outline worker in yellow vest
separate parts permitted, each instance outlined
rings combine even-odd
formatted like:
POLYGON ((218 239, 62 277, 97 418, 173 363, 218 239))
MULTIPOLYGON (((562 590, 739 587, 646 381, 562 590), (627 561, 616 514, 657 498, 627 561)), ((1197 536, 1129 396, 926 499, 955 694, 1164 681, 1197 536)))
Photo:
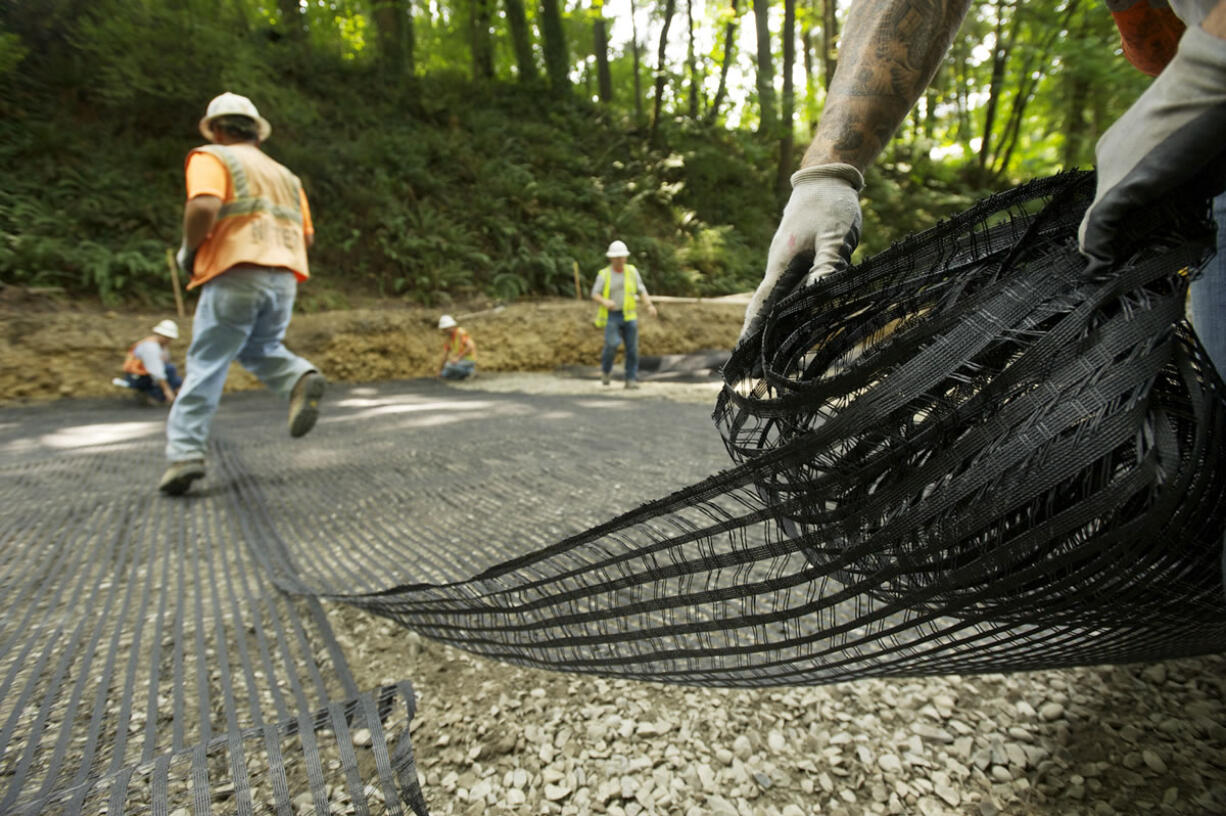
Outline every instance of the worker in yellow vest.
POLYGON ((185 166, 187 197, 183 222, 184 240, 177 257, 181 269, 191 277, 187 288, 201 288, 187 360, 187 376, 170 413, 167 429, 167 457, 170 463, 158 487, 172 496, 184 493, 194 481, 205 476, 205 454, 209 432, 231 361, 236 360, 273 391, 289 400, 289 434, 299 438, 314 427, 326 382, 313 364, 289 351, 282 342, 290 321, 298 283, 308 278, 307 250, 314 236, 308 203, 299 178, 259 149, 272 130, 249 98, 225 92, 211 101, 198 129, 211 143, 191 150, 185 166))
POLYGON ((444 314, 439 320, 438 329, 446 335, 439 371, 439 376, 445 379, 463 380, 474 374, 476 362, 476 346, 470 335, 464 328, 460 327, 452 316, 444 314))
POLYGON ((615 357, 620 345, 625 342, 625 389, 638 389, 637 377, 638 359, 637 298, 641 297, 649 313, 655 318, 657 312, 635 266, 626 263, 630 252, 624 242, 616 240, 610 244, 606 254, 610 264, 597 274, 591 293, 591 299, 599 305, 595 326, 605 329, 601 363, 603 385, 609 386, 615 357))
POLYGON ((169 347, 180 336, 174 320, 166 319, 159 322, 152 330, 152 334, 134 344, 128 351, 123 366, 124 378, 115 382, 140 393, 147 403, 152 405, 172 403, 182 382, 174 365, 170 362, 169 347))

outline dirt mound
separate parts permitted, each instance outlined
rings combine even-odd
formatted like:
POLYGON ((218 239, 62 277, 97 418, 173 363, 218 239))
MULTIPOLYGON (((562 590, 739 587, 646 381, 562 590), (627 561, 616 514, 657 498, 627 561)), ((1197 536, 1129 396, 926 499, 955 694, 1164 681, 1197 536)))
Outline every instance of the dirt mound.
MULTIPOLYGON (((110 378, 119 375, 125 350, 167 314, 119 314, 114 312, 26 309, 7 302, 0 307, 0 403, 117 394, 110 378)), ((316 364, 333 380, 355 382, 435 376, 442 351, 442 338, 436 327, 441 310, 410 307, 347 310, 295 316, 287 337, 287 345, 316 364)), ((597 364, 603 336, 592 324, 595 308, 590 302, 556 299, 512 304, 503 308, 452 311, 477 342, 480 372, 551 371, 560 366, 597 364)), ((735 301, 662 301, 657 319, 644 314, 640 321, 640 354, 645 355, 685 354, 701 350, 731 348, 739 334, 745 305, 735 301)), ((227 384, 227 392, 260 387, 254 378, 235 364, 227 384)), ((179 322, 183 339, 172 346, 172 360, 181 367, 191 329, 191 318, 179 322)))

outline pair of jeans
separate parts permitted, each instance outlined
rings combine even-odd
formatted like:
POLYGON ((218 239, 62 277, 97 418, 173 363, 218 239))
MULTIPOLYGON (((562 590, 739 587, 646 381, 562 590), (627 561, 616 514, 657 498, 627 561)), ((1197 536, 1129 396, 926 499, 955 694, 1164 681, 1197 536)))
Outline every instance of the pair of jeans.
MULTIPOLYGON (((151 376, 147 374, 143 375, 125 374, 129 387, 159 402, 165 402, 165 395, 161 386, 157 384, 151 376)), ((182 384, 182 380, 179 376, 176 367, 168 362, 165 366, 166 381, 172 390, 177 391, 182 384)))
POLYGON ((204 458, 211 425, 231 362, 236 360, 280 397, 288 398, 300 377, 316 368, 308 361, 290 352, 282 342, 290 322, 298 283, 294 274, 284 269, 244 265, 235 267, 203 285, 195 313, 192 340, 186 359, 187 375, 168 416, 166 457, 172 462, 204 458))
MULTIPOLYGON (((1226 193, 1214 199, 1213 207, 1217 230, 1217 253, 1190 285, 1187 313, 1200 340, 1218 373, 1226 378, 1226 193)), ((1223 585, 1226 589, 1226 536, 1223 540, 1222 565, 1223 585)))
POLYGON ((1226 193, 1215 198, 1213 206, 1217 230, 1217 253, 1190 285, 1187 311, 1196 332, 1218 372, 1226 378, 1226 193))
POLYGON ((623 311, 609 310, 608 321, 604 329, 604 344, 602 352, 601 366, 603 374, 610 374, 619 345, 624 341, 626 351, 625 356, 625 380, 630 381, 637 380, 638 361, 637 320, 625 320, 623 311))
POLYGON ((475 360, 462 360, 454 363, 450 362, 445 364, 441 372, 441 376, 445 379, 462 380, 471 376, 475 369, 475 360))

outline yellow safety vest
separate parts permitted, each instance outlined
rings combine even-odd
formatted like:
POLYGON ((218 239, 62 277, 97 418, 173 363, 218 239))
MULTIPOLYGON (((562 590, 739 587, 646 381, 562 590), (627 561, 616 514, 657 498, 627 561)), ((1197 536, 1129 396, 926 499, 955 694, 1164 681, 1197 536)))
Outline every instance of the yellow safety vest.
MULTIPOLYGON (((623 316, 625 321, 632 321, 636 319, 636 300, 638 277, 636 266, 628 264, 623 269, 624 281, 624 289, 623 316)), ((605 279, 602 296, 608 300, 611 287, 612 267, 607 266, 597 274, 605 274, 605 279)), ((595 326, 601 328, 607 325, 608 317, 608 309, 600 305, 595 321, 595 326)))
POLYGON ((233 197, 223 202, 211 234, 199 248, 189 289, 199 286, 238 264, 248 264, 289 269, 302 281, 309 277, 300 198, 300 182, 294 174, 253 145, 212 145, 198 147, 191 153, 206 152, 221 160, 229 174, 233 197))

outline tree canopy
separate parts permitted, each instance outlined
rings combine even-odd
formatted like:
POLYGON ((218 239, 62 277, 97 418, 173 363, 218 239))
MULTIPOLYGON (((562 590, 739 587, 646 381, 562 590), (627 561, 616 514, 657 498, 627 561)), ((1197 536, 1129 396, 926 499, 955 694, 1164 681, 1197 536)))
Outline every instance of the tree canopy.
MULTIPOLYGON (((39 0, 2 0, 0 14, 0 168, 8 182, 0 190, 0 280, 55 287, 112 301, 166 298, 164 248, 179 243, 183 156, 200 141, 195 125, 209 98, 226 89, 251 97, 275 128, 266 150, 303 177, 319 232, 312 263, 324 291, 395 295, 430 303, 479 294, 501 298, 573 292, 573 263, 590 279, 612 237, 627 241, 656 292, 717 295, 755 285, 787 186, 822 109, 848 4, 830 0, 433 0, 39 0)), ((960 208, 980 194, 1062 168, 1092 165, 1094 142, 1148 82, 1124 62, 1109 14, 1091 0, 995 0, 975 5, 933 83, 868 179, 863 250, 871 252, 960 208)))

